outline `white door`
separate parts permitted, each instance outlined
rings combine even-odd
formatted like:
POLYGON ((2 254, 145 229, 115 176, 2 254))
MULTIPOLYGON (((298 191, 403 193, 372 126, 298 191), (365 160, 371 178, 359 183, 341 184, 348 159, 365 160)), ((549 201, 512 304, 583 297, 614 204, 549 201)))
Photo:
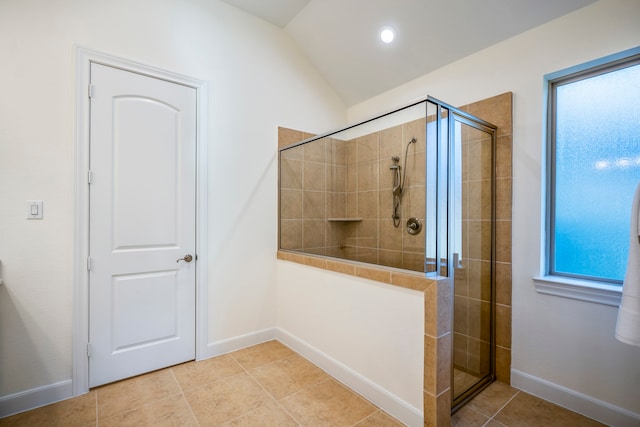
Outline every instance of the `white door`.
POLYGON ((194 359, 195 355, 195 302, 196 130, 196 89, 112 67, 91 63, 90 133, 89 318, 89 383, 91 387, 194 359))

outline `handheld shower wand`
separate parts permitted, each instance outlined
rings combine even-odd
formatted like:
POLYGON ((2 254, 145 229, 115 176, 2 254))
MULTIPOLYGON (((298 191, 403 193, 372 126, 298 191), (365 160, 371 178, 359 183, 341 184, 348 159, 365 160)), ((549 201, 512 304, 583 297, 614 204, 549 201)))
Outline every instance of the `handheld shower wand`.
POLYGON ((402 195, 406 181, 406 168, 409 144, 410 145, 418 140, 414 136, 407 144, 405 149, 404 164, 401 175, 401 168, 398 164, 400 160, 399 156, 393 156, 394 165, 390 166, 390 170, 395 170, 394 185, 392 189, 394 200, 393 212, 392 217, 394 221, 394 226, 398 227, 400 223, 400 216, 398 212, 402 195))

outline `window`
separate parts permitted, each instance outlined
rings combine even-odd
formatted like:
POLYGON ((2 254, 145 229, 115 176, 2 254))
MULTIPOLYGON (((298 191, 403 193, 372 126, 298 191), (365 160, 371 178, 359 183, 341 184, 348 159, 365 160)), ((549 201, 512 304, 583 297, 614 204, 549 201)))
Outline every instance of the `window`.
POLYGON ((620 286, 624 277, 627 259, 631 205, 636 186, 640 181, 640 48, 612 57, 549 76, 548 113, 547 265, 547 275, 620 286))

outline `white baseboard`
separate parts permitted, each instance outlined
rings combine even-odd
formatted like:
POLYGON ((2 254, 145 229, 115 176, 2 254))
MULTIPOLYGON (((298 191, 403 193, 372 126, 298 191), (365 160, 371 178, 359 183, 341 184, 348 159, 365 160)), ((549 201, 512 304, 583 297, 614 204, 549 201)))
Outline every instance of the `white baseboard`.
POLYGON ((22 412, 42 406, 59 401, 67 399, 73 396, 71 379, 60 382, 28 390, 2 397, 0 397, 0 418, 22 412))
POLYGON ((613 427, 636 427, 640 425, 640 414, 613 405, 559 385, 511 368, 511 385, 521 390, 601 422, 613 427))
POLYGON ((205 358, 213 357, 228 353, 276 339, 276 328, 270 328, 243 335, 238 336, 208 344, 206 350, 205 358))
POLYGON ((423 427, 423 413, 398 397, 319 350, 284 330, 277 328, 275 338, 309 360, 338 380, 376 405, 392 416, 411 427, 423 427))

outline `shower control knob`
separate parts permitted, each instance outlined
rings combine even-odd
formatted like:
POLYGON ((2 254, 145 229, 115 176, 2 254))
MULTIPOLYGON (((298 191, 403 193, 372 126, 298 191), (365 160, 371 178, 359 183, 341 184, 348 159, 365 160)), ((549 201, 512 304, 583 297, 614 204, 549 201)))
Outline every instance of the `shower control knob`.
POLYGON ((420 233, 422 228, 422 224, 419 218, 413 217, 412 217, 407 220, 406 228, 408 233, 412 235, 416 235, 420 233))
POLYGON ((191 254, 187 254, 182 258, 177 259, 176 262, 183 261, 187 262, 188 263, 192 261, 193 260, 193 256, 191 254))

